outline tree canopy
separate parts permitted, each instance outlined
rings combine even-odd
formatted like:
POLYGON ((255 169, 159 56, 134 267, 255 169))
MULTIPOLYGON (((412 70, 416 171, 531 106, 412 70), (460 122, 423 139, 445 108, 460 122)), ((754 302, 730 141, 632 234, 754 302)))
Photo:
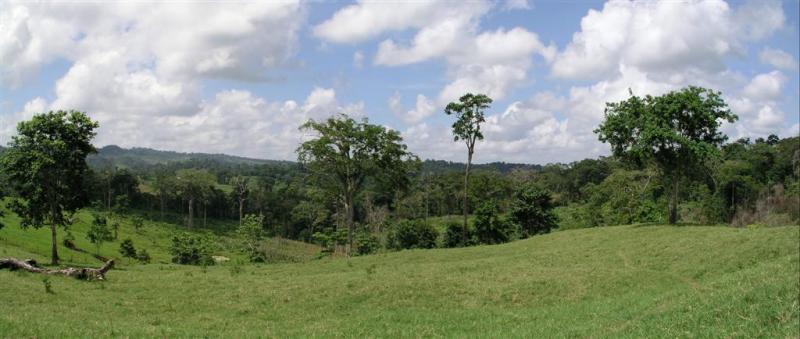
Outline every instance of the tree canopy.
POLYGON ((299 160, 310 170, 321 186, 337 193, 343 206, 348 230, 348 244, 352 248, 354 228, 354 200, 368 178, 373 178, 394 183, 398 185, 404 185, 408 179, 408 175, 418 162, 417 157, 407 151, 407 146, 402 143, 402 138, 397 131, 387 129, 383 126, 371 124, 366 120, 358 121, 342 114, 320 122, 310 120, 301 126, 301 130, 314 132, 315 137, 301 144, 297 150, 299 160))
POLYGON ((17 127, 18 134, 12 137, 9 147, 3 155, 0 165, 7 178, 8 184, 20 199, 13 200, 8 206, 21 217, 21 226, 38 228, 50 224, 52 237, 51 258, 53 264, 58 264, 57 241, 57 226, 66 227, 68 223, 68 215, 87 204, 88 198, 85 181, 89 168, 86 162, 86 156, 96 151, 91 142, 99 125, 84 113, 76 111, 52 111, 35 115, 31 120, 20 122, 17 127))
POLYGON ((718 155, 718 147, 728 138, 719 129, 723 121, 734 122, 738 117, 729 110, 719 92, 698 87, 692 86, 659 96, 648 95, 643 98, 632 94, 629 99, 614 103, 607 103, 604 120, 596 130, 600 141, 610 143, 613 154, 621 159, 639 164, 653 162, 672 185, 673 199, 670 203, 670 223, 675 223, 677 218, 677 192, 680 179, 697 172, 692 169, 703 164, 703 160, 718 155))

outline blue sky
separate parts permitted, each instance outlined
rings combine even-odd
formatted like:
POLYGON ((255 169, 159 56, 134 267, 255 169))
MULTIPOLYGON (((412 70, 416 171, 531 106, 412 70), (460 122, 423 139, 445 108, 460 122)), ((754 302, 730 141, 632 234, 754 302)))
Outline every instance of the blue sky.
POLYGON ((487 139, 478 145, 475 160, 535 163, 566 162, 607 154, 608 147, 598 142, 592 131, 602 119, 604 102, 626 99, 629 88, 637 94, 660 94, 692 84, 720 90, 740 121, 722 128, 731 138, 798 135, 798 40, 798 1, 555 1, 354 2, 154 3, 35 3, 0 0, 0 143, 8 142, 16 123, 38 112, 54 109, 80 109, 102 123, 95 143, 197 152, 218 152, 262 158, 293 159, 297 144, 308 137, 296 129, 305 119, 322 119, 340 111, 400 130, 411 150, 424 158, 464 161, 465 145, 453 142, 442 107, 467 91, 487 93, 495 99, 484 128, 487 139))

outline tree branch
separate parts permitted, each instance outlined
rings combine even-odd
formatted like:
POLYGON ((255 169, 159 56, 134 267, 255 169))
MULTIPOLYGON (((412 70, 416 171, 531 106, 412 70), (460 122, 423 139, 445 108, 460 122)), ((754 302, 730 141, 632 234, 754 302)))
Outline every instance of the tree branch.
POLYGON ((38 273, 52 275, 62 275, 82 280, 105 280, 105 275, 114 265, 114 260, 108 260, 104 265, 99 268, 78 268, 68 267, 54 270, 38 267, 36 261, 31 259, 21 260, 14 258, 0 258, 0 269, 19 270, 19 269, 34 273, 38 273))

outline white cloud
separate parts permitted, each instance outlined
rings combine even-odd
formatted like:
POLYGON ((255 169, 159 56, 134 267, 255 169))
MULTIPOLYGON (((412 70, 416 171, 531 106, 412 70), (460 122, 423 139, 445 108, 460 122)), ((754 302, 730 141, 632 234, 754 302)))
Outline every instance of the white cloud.
POLYGON ((764 63, 780 69, 798 71, 798 63, 797 59, 790 54, 782 50, 769 48, 767 47, 760 52, 759 57, 760 61, 764 63))
POLYGON ((786 81, 785 75, 777 71, 771 71, 773 72, 756 75, 743 89, 743 95, 753 100, 774 101, 780 98, 783 90, 783 86, 786 81))
POLYGON ((559 78, 594 80, 617 75, 620 64, 650 72, 658 72, 666 74, 694 69, 704 72, 720 72, 726 70, 725 61, 726 56, 744 54, 743 44, 747 39, 762 39, 783 26, 784 20, 780 3, 770 1, 754 2, 732 10, 723 0, 714 0, 685 2, 665 1, 659 2, 617 0, 606 3, 601 11, 591 10, 581 21, 581 30, 573 35, 572 41, 558 55, 552 65, 552 73, 559 78))
POLYGON ((416 100, 415 108, 411 110, 406 110, 401 103, 401 96, 399 92, 395 92, 389 99, 388 103, 391 111, 407 123, 414 124, 419 122, 434 114, 436 110, 436 107, 434 103, 422 94, 417 95, 416 100))
POLYGON ((316 36, 327 41, 339 43, 352 43, 364 41, 378 36, 386 31, 399 31, 413 28, 418 29, 429 25, 433 22, 450 18, 474 18, 486 12, 491 6, 487 1, 465 1, 461 2, 431 1, 395 1, 391 2, 362 0, 355 4, 340 9, 329 19, 314 27, 313 31, 316 36))
POLYGON ((4 61, 0 68, 1 84, 14 86, 20 84, 43 64, 58 58, 79 61, 102 51, 118 51, 125 59, 125 66, 132 69, 151 68, 158 77, 187 80, 199 78, 221 78, 250 81, 269 80, 269 72, 282 65, 294 52, 297 32, 304 19, 303 10, 298 2, 282 2, 258 2, 229 6, 222 3, 120 3, 112 5, 100 3, 45 3, 9 2, 0 4, 0 53, 4 61), (204 18, 199 26, 198 18, 204 18))
POLYGON ((506 10, 528 10, 533 8, 533 7, 529 2, 528 0, 506 0, 503 7, 506 10))

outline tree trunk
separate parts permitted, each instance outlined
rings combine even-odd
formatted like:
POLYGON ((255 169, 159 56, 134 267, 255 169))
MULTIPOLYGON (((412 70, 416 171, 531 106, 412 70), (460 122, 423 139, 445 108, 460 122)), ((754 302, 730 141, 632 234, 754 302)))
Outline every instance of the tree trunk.
POLYGON ((463 240, 467 242, 468 234, 468 212, 469 214, 468 203, 469 198, 468 195, 468 182, 473 151, 472 146, 468 150, 468 160, 466 166, 465 172, 464 187, 464 198, 463 215, 463 240))
POLYGON ((58 265, 59 259, 57 251, 57 226, 54 221, 51 224, 51 235, 52 239, 51 248, 51 257, 52 257, 51 261, 52 265, 58 265))
POLYGON ((206 228, 207 228, 207 205, 204 204, 203 207, 203 227, 206 228))
POLYGON ((13 258, 2 258, 0 261, 0 269, 18 270, 19 269, 31 272, 52 275, 62 275, 83 280, 105 280, 105 275, 114 265, 114 260, 107 261, 104 265, 97 269, 91 268, 74 268, 70 267, 52 270, 38 267, 33 259, 20 260, 13 258))
POLYGON ((678 192, 679 182, 677 178, 673 178, 673 185, 670 200, 669 220, 669 224, 672 225, 676 224, 678 216, 677 214, 678 202, 678 192))
POLYGON ((353 199, 352 194, 348 190, 345 197, 345 214, 348 231, 348 241, 346 250, 346 254, 348 257, 353 246, 354 238, 354 212, 353 199))
POLYGON ((188 212, 188 228, 193 228, 193 205, 194 199, 192 198, 189 199, 188 212))
POLYGON ((244 202, 241 198, 239 201, 239 223, 240 227, 242 225, 243 215, 243 202, 244 202))

